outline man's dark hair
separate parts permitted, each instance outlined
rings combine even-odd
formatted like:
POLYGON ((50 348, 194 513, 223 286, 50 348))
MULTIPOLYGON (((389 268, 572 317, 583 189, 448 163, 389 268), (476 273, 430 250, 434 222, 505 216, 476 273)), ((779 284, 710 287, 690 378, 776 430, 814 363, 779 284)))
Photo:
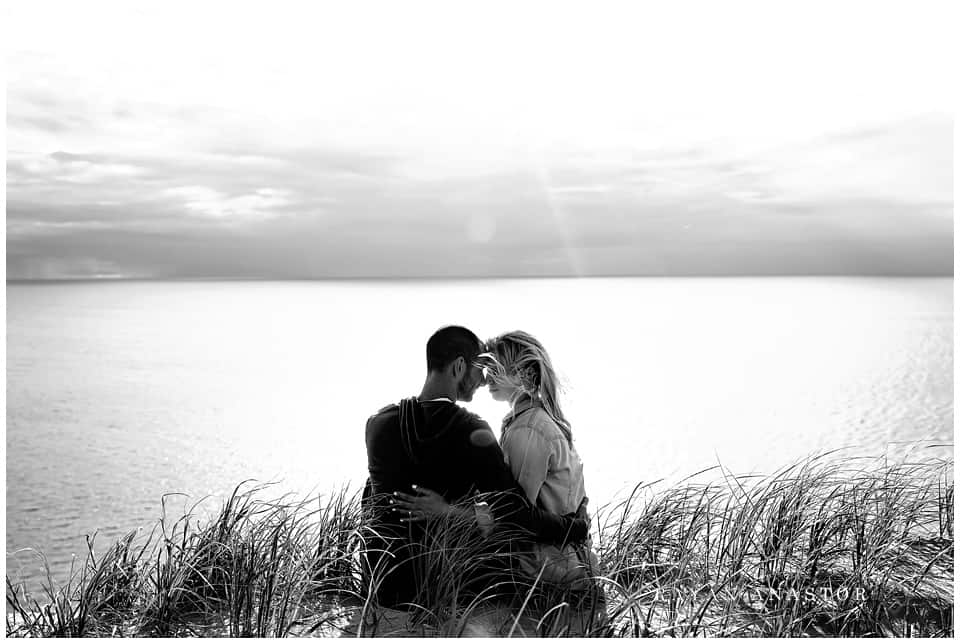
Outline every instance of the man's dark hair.
POLYGON ((427 365, 428 371, 434 372, 443 370, 458 358, 462 356, 469 365, 482 351, 482 344, 477 335, 468 329, 460 326, 447 326, 438 330, 431 336, 426 345, 427 365))

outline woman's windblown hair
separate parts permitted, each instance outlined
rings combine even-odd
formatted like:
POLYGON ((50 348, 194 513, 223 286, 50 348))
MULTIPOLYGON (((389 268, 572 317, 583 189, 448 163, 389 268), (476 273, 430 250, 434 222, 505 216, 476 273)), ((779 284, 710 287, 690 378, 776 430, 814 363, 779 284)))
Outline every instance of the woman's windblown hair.
POLYGON ((558 399, 559 387, 558 379, 549 356, 541 343, 529 334, 522 331, 513 331, 501 335, 488 341, 484 362, 490 381, 519 386, 522 393, 539 402, 550 417, 555 421, 568 442, 572 445, 572 427, 563 414, 558 399))

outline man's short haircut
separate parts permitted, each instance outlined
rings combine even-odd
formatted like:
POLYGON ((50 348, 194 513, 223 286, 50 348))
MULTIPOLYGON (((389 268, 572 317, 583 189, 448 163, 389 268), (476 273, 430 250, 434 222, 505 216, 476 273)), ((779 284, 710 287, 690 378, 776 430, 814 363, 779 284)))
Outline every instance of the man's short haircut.
POLYGON ((430 372, 441 371, 455 361, 459 357, 463 357, 467 362, 469 366, 482 351, 482 344, 477 335, 468 329, 460 326, 447 326, 438 330, 431 336, 426 345, 427 367, 430 372))

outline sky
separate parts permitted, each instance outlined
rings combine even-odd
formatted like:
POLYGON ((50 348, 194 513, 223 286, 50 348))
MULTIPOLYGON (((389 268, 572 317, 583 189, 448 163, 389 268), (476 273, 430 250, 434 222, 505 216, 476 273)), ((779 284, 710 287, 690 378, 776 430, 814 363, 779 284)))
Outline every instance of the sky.
POLYGON ((230 3, 6 2, 6 270, 8 279, 127 278, 299 279, 304 278, 649 275, 953 275, 953 51, 950 3, 581 3, 230 3))

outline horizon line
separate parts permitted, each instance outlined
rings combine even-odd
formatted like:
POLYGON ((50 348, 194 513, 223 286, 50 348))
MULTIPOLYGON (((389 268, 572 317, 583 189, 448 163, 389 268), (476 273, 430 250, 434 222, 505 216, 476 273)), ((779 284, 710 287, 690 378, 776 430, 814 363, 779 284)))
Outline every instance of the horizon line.
POLYGON ((157 276, 153 277, 115 277, 109 276, 42 278, 6 278, 6 284, 79 283, 163 282, 380 282, 441 281, 461 281, 555 279, 708 279, 779 278, 854 278, 915 279, 954 278, 956 273, 873 273, 732 273, 708 274, 692 273, 670 274, 603 274, 581 275, 566 274, 544 275, 482 275, 366 276, 273 277, 206 276, 188 277, 157 276))

